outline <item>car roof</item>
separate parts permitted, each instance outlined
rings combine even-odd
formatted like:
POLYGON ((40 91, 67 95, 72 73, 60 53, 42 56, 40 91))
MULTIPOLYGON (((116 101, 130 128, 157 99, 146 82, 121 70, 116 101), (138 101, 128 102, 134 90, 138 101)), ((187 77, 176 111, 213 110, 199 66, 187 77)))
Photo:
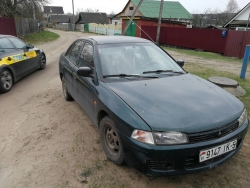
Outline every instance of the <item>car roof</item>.
POLYGON ((91 36, 87 37, 80 38, 82 39, 89 39, 94 41, 98 44, 111 44, 128 43, 149 43, 150 41, 145 39, 136 37, 122 36, 91 36))

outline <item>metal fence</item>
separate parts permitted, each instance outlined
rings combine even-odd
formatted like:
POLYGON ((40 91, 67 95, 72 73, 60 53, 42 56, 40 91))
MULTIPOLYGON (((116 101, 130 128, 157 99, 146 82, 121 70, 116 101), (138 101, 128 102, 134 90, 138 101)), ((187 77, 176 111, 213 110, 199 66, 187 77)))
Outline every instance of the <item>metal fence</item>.
MULTIPOLYGON (((241 31, 227 30, 225 35, 222 34, 223 30, 211 29, 182 28, 168 27, 161 27, 160 44, 164 44, 192 49, 200 49, 206 51, 220 53, 226 55, 226 56, 243 58, 246 45, 250 43, 250 32, 246 31, 241 31)), ((142 30, 145 32, 141 32, 141 37, 146 39, 155 41, 157 28, 156 26, 142 26, 142 30)))
POLYGON ((230 30, 228 33, 226 46, 225 48, 224 55, 228 56, 235 57, 243 58, 246 46, 250 44, 250 31, 238 31, 230 30))
POLYGON ((67 23, 63 24, 55 24, 54 27, 56 29, 67 31, 68 31, 72 30, 72 26, 69 26, 73 24, 70 24, 70 25, 67 23))
POLYGON ((1 18, 0 16, 0 34, 10 35, 17 36, 15 26, 15 22, 14 18, 1 18))
MULTIPOLYGON (((58 23, 60 24, 56 24, 53 26, 52 27, 56 29, 67 31, 73 31, 73 25, 70 23, 58 23)), ((76 24, 75 26, 75 30, 78 31, 84 32, 84 24, 76 24)))

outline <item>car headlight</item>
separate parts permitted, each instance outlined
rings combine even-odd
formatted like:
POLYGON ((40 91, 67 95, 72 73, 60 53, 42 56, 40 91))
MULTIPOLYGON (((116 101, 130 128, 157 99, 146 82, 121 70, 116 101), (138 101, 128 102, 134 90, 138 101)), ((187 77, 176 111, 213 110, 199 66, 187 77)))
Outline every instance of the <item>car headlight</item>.
POLYGON ((188 138, 186 134, 178 132, 174 132, 170 131, 171 132, 158 132, 154 133, 155 141, 157 145, 170 145, 181 144, 188 143, 188 138))
POLYGON ((134 130, 131 136, 133 138, 141 142, 149 144, 164 145, 171 145, 188 143, 188 136, 184 133, 170 131, 168 132, 153 132, 155 133, 139 130, 134 130))
POLYGON ((239 124, 239 128, 241 126, 246 122, 247 118, 247 113, 246 109, 245 109, 239 119, 238 118, 239 124))

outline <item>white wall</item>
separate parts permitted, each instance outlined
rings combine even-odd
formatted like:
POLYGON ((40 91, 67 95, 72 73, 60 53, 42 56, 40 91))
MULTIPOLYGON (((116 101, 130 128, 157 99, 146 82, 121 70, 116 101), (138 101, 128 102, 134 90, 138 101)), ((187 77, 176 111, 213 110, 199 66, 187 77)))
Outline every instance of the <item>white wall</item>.
POLYGON ((234 19, 236 20, 248 20, 250 11, 250 6, 249 4, 248 8, 245 9, 244 12, 243 12, 234 19))

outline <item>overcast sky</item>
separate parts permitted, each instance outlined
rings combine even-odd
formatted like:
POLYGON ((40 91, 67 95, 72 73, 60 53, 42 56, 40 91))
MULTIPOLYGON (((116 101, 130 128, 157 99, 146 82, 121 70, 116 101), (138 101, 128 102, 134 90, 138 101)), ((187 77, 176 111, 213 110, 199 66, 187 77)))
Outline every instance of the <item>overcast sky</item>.
MULTIPOLYGON (((75 12, 80 9, 84 9, 88 8, 95 9, 99 9, 100 12, 111 13, 109 12, 113 11, 117 13, 121 12, 124 7, 128 1, 129 0, 74 0, 75 12)), ((178 1, 191 13, 198 13, 196 12, 202 13, 205 9, 210 8, 214 10, 214 9, 218 9, 222 11, 225 10, 228 0, 172 0, 174 1, 178 1)), ((65 13, 71 12, 72 14, 72 0, 50 0, 51 4, 49 5, 54 6, 62 6, 64 10, 65 13)), ((241 9, 249 3, 249 0, 237 0, 240 9, 241 9)))

